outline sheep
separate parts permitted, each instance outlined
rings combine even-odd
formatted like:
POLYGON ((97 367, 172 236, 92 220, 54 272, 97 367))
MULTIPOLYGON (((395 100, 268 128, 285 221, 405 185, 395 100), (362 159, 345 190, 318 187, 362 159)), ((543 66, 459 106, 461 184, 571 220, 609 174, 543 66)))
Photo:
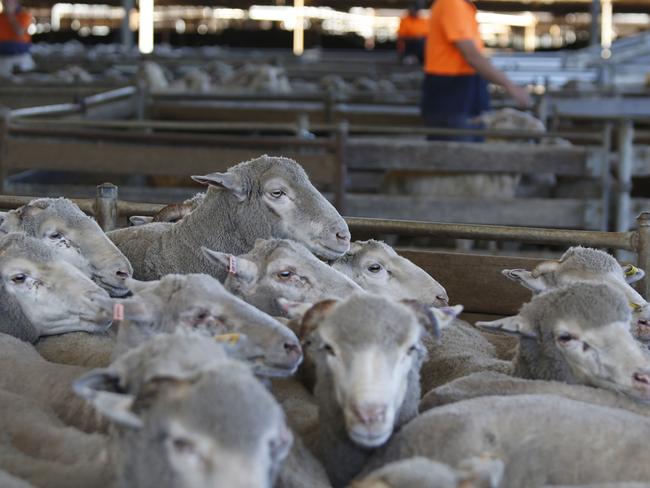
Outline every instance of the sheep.
POLYGON ((489 322, 477 322, 476 326, 492 331, 516 335, 521 340, 514 366, 514 374, 519 377, 587 385, 617 391, 643 402, 650 402, 650 359, 629 331, 631 313, 626 296, 622 292, 607 285, 599 284, 575 283, 536 296, 522 307, 518 315, 489 322))
POLYGON ((503 462, 497 459, 493 459, 489 456, 468 459, 461 462, 457 469, 453 469, 449 466, 423 457, 414 457, 388 464, 360 480, 353 482, 350 488, 497 488, 500 484, 504 468, 503 462))
POLYGON ((253 364, 253 372, 263 376, 288 376, 294 373, 302 360, 302 353, 298 339, 292 331, 282 324, 228 292, 216 279, 207 275, 192 274, 188 275, 168 275, 155 282, 129 282, 135 293, 134 297, 120 301, 124 321, 120 322, 113 360, 154 335, 173 332, 178 329, 196 330, 210 339, 221 334, 229 334, 235 342, 241 341, 239 348, 253 364))
POLYGON ((332 267, 347 276, 361 286, 364 290, 398 300, 403 299, 414 299, 433 306, 448 306, 449 298, 445 289, 432 277, 422 269, 407 259, 398 255, 391 247, 383 242, 372 240, 367 241, 357 241, 352 243, 349 251, 343 256, 333 262, 332 267))
POLYGON ((0 306, 3 318, 0 328, 0 332, 10 334, 29 342, 35 342, 39 337, 76 331, 99 332, 106 331, 111 324, 112 306, 108 294, 76 268, 65 261, 55 260, 55 252, 41 241, 22 234, 12 233, 0 238, 0 267, 1 295, 0 306))
POLYGON ((152 61, 145 61, 138 66, 137 77, 137 81, 147 87, 151 91, 159 91, 168 90, 170 83, 164 69, 158 64, 152 61))
POLYGON ((304 244, 314 253, 326 259, 335 259, 347 251, 350 244, 350 234, 346 223, 334 208, 310 183, 305 172, 295 161, 285 158, 263 156, 230 168, 227 172, 193 177, 196 181, 210 185, 204 200, 193 212, 175 224, 157 223, 112 231, 107 234, 129 259, 135 270, 135 278, 146 280, 158 279, 165 274, 199 272, 212 274, 223 282, 227 274, 225 270, 215 268, 199 249, 203 246, 236 255, 242 254, 252 248, 257 238, 291 238, 304 244))
POLYGON ((155 487, 225 486, 235 488, 270 488, 292 442, 292 436, 286 425, 282 411, 271 395, 244 364, 228 358, 219 345, 193 333, 158 335, 122 356, 108 368, 91 371, 77 380, 74 385, 75 391, 111 420, 117 431, 111 438, 114 448, 112 452, 118 486, 146 488, 155 487))
POLYGON ((4 488, 33 488, 33 486, 25 481, 15 477, 9 474, 4 471, 0 470, 0 485, 4 488))
POLYGON ((3 439, 0 443, 8 442, 12 447, 27 455, 38 459, 67 464, 84 461, 90 462, 105 455, 106 437, 100 434, 87 434, 66 425, 48 407, 41 405, 31 399, 0 389, 0 428, 3 434, 3 439))
POLYGON ((0 213, 0 234, 15 232, 22 232, 31 237, 41 240, 50 247, 58 251, 58 256, 74 265, 96 281, 113 296, 120 297, 130 293, 124 282, 129 278, 133 271, 127 259, 106 236, 97 223, 85 214, 70 200, 63 198, 43 198, 33 200, 20 208, 4 213, 0 213))
MULTIPOLYGON (((414 299, 420 302, 438 307, 447 305, 449 298, 444 288, 423 270, 408 260, 400 256, 389 246, 382 242, 372 240, 354 242, 349 252, 334 262, 332 266, 358 283, 364 290, 396 299, 414 299)), ((424 363, 420 371, 422 391, 426 393, 435 387, 473 372, 487 370, 509 373, 512 368, 510 362, 497 359, 495 347, 478 331, 470 325, 460 320, 455 320, 450 326, 443 329, 441 339, 434 341, 424 338, 428 353, 428 358, 424 363)))
POLYGON ((644 298, 629 285, 641 279, 646 275, 644 271, 632 265, 621 266, 614 257, 605 252, 595 249, 575 246, 568 249, 558 261, 545 261, 539 264, 531 271, 520 269, 504 269, 501 274, 531 290, 534 294, 557 288, 572 283, 606 283, 622 291, 627 297, 633 308, 642 307, 647 304, 644 298))
POLYGON ((430 331, 439 336, 440 323, 449 321, 443 312, 412 303, 403 304, 365 293, 355 293, 342 301, 327 300, 315 305, 307 312, 301 325, 303 346, 315 362, 317 379, 314 392, 319 416, 314 434, 307 436, 307 445, 322 462, 334 486, 343 486, 361 469, 372 450, 384 444, 396 429, 417 415, 417 407, 420 397, 419 370, 426 353, 421 337, 430 331))
POLYGON ((75 427, 85 432, 105 431, 107 425, 105 419, 98 416, 94 410, 73 394, 71 386, 75 379, 89 370, 84 367, 52 363, 42 358, 33 346, 9 335, 0 333, 0 389, 28 398, 47 409, 51 410, 64 424, 75 427))
POLYGON ((647 441, 650 431, 650 423, 646 418, 624 410, 589 404, 551 395, 523 395, 506 397, 491 396, 467 400, 429 410, 420 415, 403 427, 365 466, 364 474, 392 462, 418 455, 454 466, 466 458, 480 456, 485 453, 495 453, 505 464, 503 487, 533 487, 548 484, 584 484, 646 480, 650 479, 650 464, 639 462, 648 452, 647 441))
POLYGON ((223 285, 230 291, 261 310, 273 316, 286 316, 286 311, 279 299, 284 299, 289 301, 314 303, 327 298, 341 298, 361 289, 356 283, 318 259, 302 244, 284 239, 258 239, 253 247, 248 253, 237 256, 204 248, 204 253, 215 265, 229 273, 223 285))
POLYGON ((646 405, 615 391, 606 390, 589 386, 563 383, 558 381, 530 380, 493 372, 488 371, 470 374, 428 392, 422 399, 419 406, 420 412, 451 403, 473 398, 488 396, 508 396, 534 394, 546 394, 555 395, 578 401, 607 407, 624 409, 640 415, 650 415, 650 410, 646 405))

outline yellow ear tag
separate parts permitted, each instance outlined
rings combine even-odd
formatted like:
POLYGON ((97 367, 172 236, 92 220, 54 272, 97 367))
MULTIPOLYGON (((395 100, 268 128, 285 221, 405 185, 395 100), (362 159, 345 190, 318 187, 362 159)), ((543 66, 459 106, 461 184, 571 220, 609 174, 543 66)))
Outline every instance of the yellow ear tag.
POLYGON ((629 265, 629 269, 625 272, 625 276, 628 277, 632 276, 638 273, 640 271, 635 266, 631 265, 629 265))
POLYGON ((232 345, 236 345, 239 341, 241 337, 241 334, 237 333, 226 333, 228 334, 223 334, 214 336, 214 340, 217 342, 224 343, 232 345))
POLYGON ((629 302, 629 305, 631 309, 635 312, 637 312, 643 308, 643 306, 635 303, 633 302, 629 302))

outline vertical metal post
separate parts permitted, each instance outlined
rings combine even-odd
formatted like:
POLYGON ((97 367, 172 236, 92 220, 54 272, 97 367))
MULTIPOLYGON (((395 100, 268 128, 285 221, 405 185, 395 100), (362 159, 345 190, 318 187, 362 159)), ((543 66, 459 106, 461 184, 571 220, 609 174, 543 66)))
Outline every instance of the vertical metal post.
POLYGON ((619 159, 617 169, 617 208, 616 231, 621 232, 627 232, 630 227, 629 217, 631 210, 632 175, 634 163, 634 149, 633 145, 634 131, 633 122, 630 120, 623 120, 619 122, 618 131, 618 151, 619 159))
POLYGON ((650 273, 650 212, 642 212, 637 218, 637 224, 638 228, 636 232, 637 237, 636 241, 637 259, 637 265, 646 272, 646 277, 638 282, 636 285, 638 291, 647 299, 650 297, 650 279, 648 279, 648 273, 650 273))
POLYGON ((590 34, 590 45, 594 46, 599 45, 600 41, 600 24, 599 20, 601 7, 600 6, 600 0, 592 0, 590 11, 591 15, 590 34))
POLYGON ((110 183, 104 183, 97 186, 96 196, 94 206, 94 211, 95 219, 103 230, 107 232, 116 228, 117 224, 118 211, 117 207, 118 199, 118 187, 110 183))
POLYGON ((601 165, 601 199, 603 208, 601 226, 601 230, 606 231, 609 229, 610 200, 611 183, 610 166, 610 160, 612 148, 612 124, 606 121, 603 131, 602 156, 603 159, 601 165))
POLYGON ((133 47, 134 44, 133 35, 130 29, 130 12, 134 5, 134 0, 122 0, 122 4, 124 11, 124 17, 122 20, 120 27, 120 36, 121 44, 125 51, 130 51, 133 47))
POLYGON ((7 143, 9 136, 9 131, 10 109, 6 107, 0 107, 0 193, 4 193, 5 189, 6 178, 8 173, 7 166, 7 143))
POLYGON ((335 136, 336 140, 336 161, 337 161, 334 185, 335 197, 335 205, 340 214, 344 214, 346 210, 347 169, 347 143, 349 127, 347 122, 341 122, 337 127, 335 136))

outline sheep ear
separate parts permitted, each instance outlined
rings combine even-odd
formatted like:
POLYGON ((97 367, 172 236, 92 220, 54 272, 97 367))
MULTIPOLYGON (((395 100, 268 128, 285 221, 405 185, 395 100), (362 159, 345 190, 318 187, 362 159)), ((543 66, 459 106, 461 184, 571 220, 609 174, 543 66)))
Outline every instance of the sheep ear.
POLYGON ((281 297, 277 299, 277 303, 289 319, 302 319, 309 309, 313 308, 313 303, 306 302, 302 302, 292 301, 281 297))
POLYGON ((202 184, 218 187, 229 191, 241 202, 247 199, 248 193, 247 185, 243 182, 240 176, 232 172, 220 173, 216 172, 201 176, 197 175, 191 176, 193 180, 202 184))
POLYGON ((425 331, 433 333, 434 337, 439 338, 441 334, 442 327, 439 319, 435 312, 433 307, 430 307, 416 300, 410 299, 405 299, 400 302, 410 308, 415 314, 418 321, 425 331))
POLYGON ((318 326, 324 318, 328 315, 331 310, 338 302, 338 300, 333 299, 329 299, 317 303, 310 308, 304 315, 298 331, 298 337, 303 343, 308 340, 309 335, 318 328, 318 326))
POLYGON ((156 287, 160 285, 160 280, 144 281, 139 280, 132 278, 128 278, 125 282, 126 285, 129 290, 134 293, 141 293, 145 291, 156 287))
POLYGON ((129 218, 129 222, 131 226, 138 226, 147 224, 152 222, 154 217, 150 216, 139 216, 135 215, 130 217, 129 218))
POLYGON ((644 278, 645 274, 644 270, 640 269, 633 265, 627 265, 623 267, 625 279, 628 284, 634 283, 644 278))
POLYGON ((258 276, 258 268, 255 263, 247 259, 241 257, 237 257, 231 254, 211 250, 205 247, 201 247, 204 254, 210 261, 226 268, 229 274, 233 275, 247 282, 253 281, 258 276))
POLYGON ((122 392, 119 383, 120 379, 116 372, 108 369, 96 369, 85 374, 73 383, 74 392, 91 404, 100 413, 110 419, 116 424, 135 429, 141 428, 143 424, 141 419, 132 411, 135 396, 122 392))
POLYGON ((538 332, 525 320, 521 316, 517 315, 511 317, 507 317, 493 321, 487 322, 476 322, 476 326, 479 328, 489 332, 510 334, 533 339, 538 339, 538 332))
POLYGON ((438 322, 440 329, 443 330, 451 325, 456 318, 461 314, 464 308, 463 305, 458 304, 453 306, 435 307, 431 307, 431 310, 438 322))
POLYGON ((532 272, 524 269, 505 269, 501 271, 504 276, 516 282, 535 293, 539 293, 545 291, 547 287, 541 276, 533 276, 532 272))

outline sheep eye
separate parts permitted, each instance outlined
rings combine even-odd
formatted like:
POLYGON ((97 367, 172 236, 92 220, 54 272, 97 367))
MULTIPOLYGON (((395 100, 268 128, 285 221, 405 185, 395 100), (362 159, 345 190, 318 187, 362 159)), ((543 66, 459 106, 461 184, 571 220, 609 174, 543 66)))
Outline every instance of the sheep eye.
POLYGON ((58 232, 55 232, 49 235, 50 240, 51 239, 54 240, 58 240, 62 238, 63 236, 62 234, 58 232))
POLYGON ((196 320, 201 321, 205 320, 208 316, 208 313, 206 312, 201 312, 196 315, 196 320))
POLYGON ((562 344, 567 344, 572 341, 576 339, 576 337, 568 333, 561 333, 557 338, 558 342, 562 344))
POLYGON ((370 265, 369 265, 367 269, 372 273, 378 273, 382 268, 380 264, 375 263, 370 265))
POLYGON ((12 282, 16 284, 21 284, 25 282, 27 278, 27 276, 26 275, 21 273, 21 274, 14 275, 11 279, 12 282))
POLYGON ((416 353, 418 349, 417 346, 418 345, 413 345, 408 349, 407 353, 410 355, 412 355, 416 353))
POLYGON ((335 352, 331 345, 327 344, 323 344, 322 348, 328 355, 332 356, 336 356, 335 352))
POLYGON ((271 191, 270 193, 272 197, 278 199, 287 194, 282 190, 278 189, 278 190, 271 191))
POLYGON ((637 322, 638 325, 646 326, 650 326, 650 321, 649 321, 646 319, 639 319, 637 322))
POLYGON ((289 270, 282 270, 284 271, 280 271, 277 275, 281 280, 286 280, 290 278, 293 274, 294 273, 289 270))
POLYGON ((186 454, 190 454, 194 452, 194 445, 190 440, 182 439, 178 438, 173 440, 172 443, 174 450, 180 453, 186 454))

